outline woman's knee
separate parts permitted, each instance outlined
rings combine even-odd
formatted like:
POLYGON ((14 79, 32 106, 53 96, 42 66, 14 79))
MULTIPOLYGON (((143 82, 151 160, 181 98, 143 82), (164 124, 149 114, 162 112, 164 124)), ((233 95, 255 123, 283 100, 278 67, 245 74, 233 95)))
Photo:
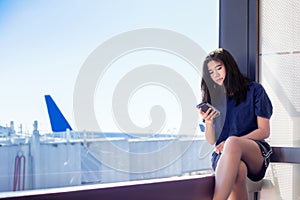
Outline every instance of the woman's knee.
POLYGON ((227 151, 231 151, 235 152, 239 149, 241 148, 240 145, 240 140, 242 139, 236 136, 230 136, 225 142, 224 146, 224 150, 227 151))

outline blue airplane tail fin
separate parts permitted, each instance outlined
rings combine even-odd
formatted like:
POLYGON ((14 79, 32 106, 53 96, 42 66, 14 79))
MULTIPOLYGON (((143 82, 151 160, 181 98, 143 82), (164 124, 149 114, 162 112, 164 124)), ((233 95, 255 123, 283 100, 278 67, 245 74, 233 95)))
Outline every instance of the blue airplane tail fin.
POLYGON ((68 122, 65 118, 56 104, 50 95, 45 95, 45 99, 47 107, 48 113, 50 119, 51 127, 53 132, 62 132, 68 130, 66 129, 72 130, 72 129, 68 122))

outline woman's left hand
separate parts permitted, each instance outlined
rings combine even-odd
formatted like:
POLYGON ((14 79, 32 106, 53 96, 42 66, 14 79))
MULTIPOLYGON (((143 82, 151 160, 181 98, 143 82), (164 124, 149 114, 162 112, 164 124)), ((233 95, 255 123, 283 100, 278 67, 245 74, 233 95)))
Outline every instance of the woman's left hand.
POLYGON ((222 153, 225 141, 222 142, 216 146, 215 151, 217 154, 221 154, 222 153))

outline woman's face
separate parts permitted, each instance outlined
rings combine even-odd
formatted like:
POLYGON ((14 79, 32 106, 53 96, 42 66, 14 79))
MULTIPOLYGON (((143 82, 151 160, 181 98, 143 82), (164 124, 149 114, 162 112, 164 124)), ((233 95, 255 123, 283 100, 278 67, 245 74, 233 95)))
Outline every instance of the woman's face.
POLYGON ((219 85, 222 85, 224 80, 225 80, 226 75, 226 71, 225 67, 223 63, 219 61, 215 61, 213 60, 209 62, 208 61, 207 67, 208 65, 208 71, 210 75, 210 76, 215 83, 219 85))

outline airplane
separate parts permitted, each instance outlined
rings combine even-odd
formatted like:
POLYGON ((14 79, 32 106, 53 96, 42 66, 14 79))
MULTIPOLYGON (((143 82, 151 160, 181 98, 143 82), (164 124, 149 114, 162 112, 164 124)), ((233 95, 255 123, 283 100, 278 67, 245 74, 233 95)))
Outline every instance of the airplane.
POLYGON ((45 99, 47 107, 49 118, 50 118, 51 128, 53 132, 63 132, 67 130, 73 131, 71 130, 73 130, 68 122, 56 104, 50 95, 45 95, 45 99))

